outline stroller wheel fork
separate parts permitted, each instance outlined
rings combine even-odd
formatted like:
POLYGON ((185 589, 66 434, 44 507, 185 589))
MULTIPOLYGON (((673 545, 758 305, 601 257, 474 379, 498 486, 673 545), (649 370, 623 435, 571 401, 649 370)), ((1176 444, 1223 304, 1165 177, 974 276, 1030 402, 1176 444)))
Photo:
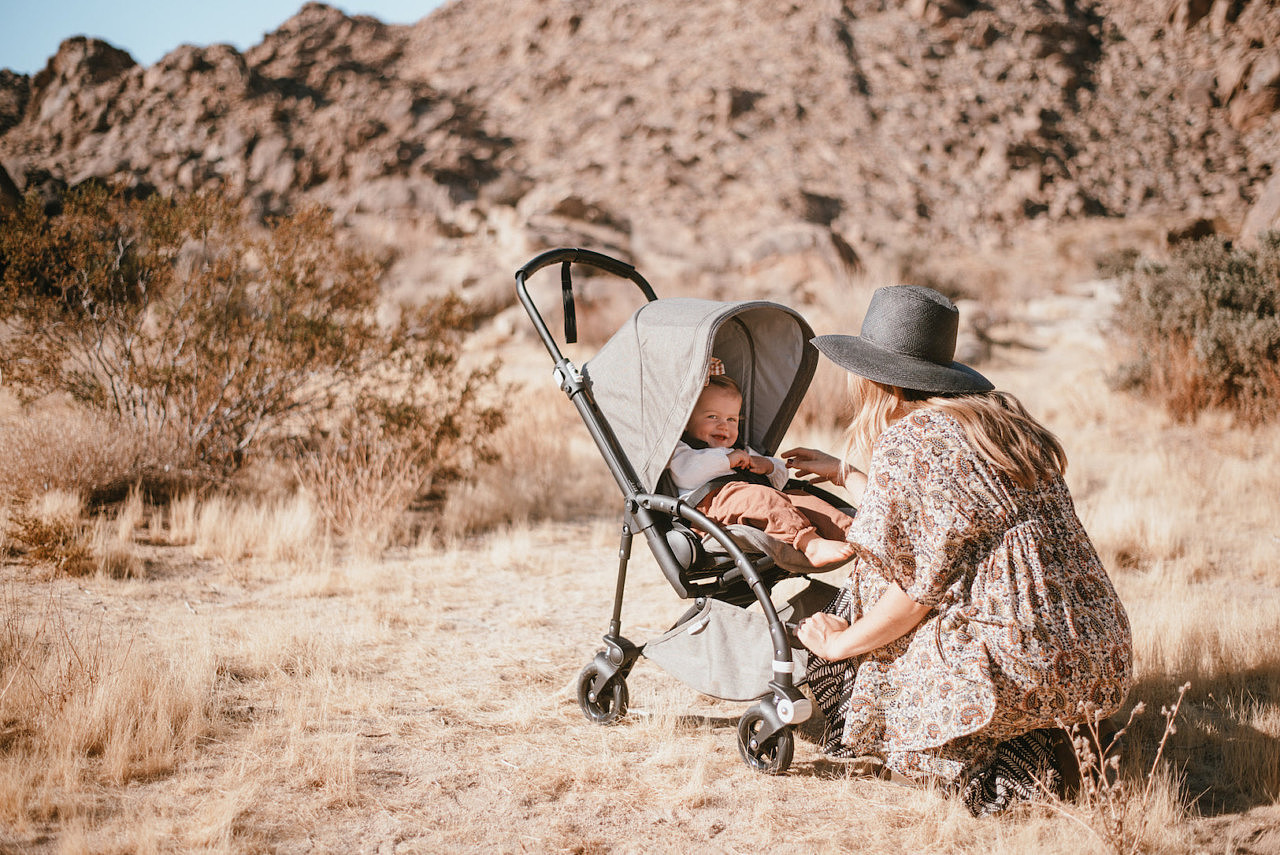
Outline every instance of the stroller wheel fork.
POLYGON ((592 722, 603 725, 616 723, 626 714, 629 697, 626 678, 640 653, 639 649, 625 639, 606 637, 607 649, 600 652, 580 673, 577 685, 577 700, 584 715, 592 722))
POLYGON ((786 724, 798 724, 807 720, 812 714, 812 702, 807 698, 802 696, 797 699, 786 697, 777 700, 775 707, 779 719, 786 724))
POLYGON ((780 723, 772 704, 768 701, 763 701, 750 708, 743 716, 738 725, 738 744, 740 755, 745 763, 754 770, 775 775, 782 774, 789 768, 794 752, 794 738, 792 726, 780 723))
POLYGON ((789 768, 794 752, 793 726, 807 720, 812 713, 812 702, 793 686, 783 686, 773 683, 774 695, 758 702, 743 715, 738 727, 738 746, 741 757, 749 767, 767 774, 782 774, 789 768))

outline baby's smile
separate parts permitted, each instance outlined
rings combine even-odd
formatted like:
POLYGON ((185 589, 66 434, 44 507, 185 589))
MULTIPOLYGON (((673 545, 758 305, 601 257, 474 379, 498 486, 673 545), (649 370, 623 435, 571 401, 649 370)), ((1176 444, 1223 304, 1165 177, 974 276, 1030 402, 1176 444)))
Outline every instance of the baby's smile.
POLYGON ((727 447, 733 444, 734 437, 727 431, 714 431, 708 439, 708 444, 713 447, 727 447))

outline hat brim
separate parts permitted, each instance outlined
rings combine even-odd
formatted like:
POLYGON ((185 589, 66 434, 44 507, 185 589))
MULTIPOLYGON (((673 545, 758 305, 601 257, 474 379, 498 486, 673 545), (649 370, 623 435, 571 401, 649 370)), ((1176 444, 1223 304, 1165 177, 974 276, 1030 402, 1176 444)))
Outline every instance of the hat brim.
POLYGON ((963 363, 955 362, 945 365, 904 355, 881 347, 857 336, 839 335, 824 335, 813 338, 812 342, 821 353, 840 367, 873 381, 905 389, 935 393, 989 392, 996 387, 981 374, 963 363))

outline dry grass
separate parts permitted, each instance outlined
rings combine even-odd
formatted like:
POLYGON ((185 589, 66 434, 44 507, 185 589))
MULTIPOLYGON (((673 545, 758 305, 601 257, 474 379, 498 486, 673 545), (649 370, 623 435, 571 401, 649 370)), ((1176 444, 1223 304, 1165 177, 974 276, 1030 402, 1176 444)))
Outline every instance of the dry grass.
POLYGON ((176 498, 164 506, 154 509, 149 528, 154 537, 161 537, 174 546, 182 546, 194 543, 197 535, 198 506, 195 494, 189 493, 176 498))
MULTIPOLYGON (((147 784, 142 797, 111 796, 94 827, 68 827, 69 840, 80 838, 87 847, 212 848, 222 852, 316 844, 335 852, 373 840, 415 851, 681 850, 691 846, 722 851, 765 850, 794 844, 818 851, 839 851, 853 838, 867 851, 1052 852, 1107 851, 1100 842, 1082 844, 1079 825, 1049 811, 1028 811, 995 821, 975 821, 945 797, 852 777, 817 755, 813 730, 802 732, 793 773, 778 779, 754 776, 738 761, 732 740, 741 705, 706 701, 643 661, 631 678, 634 713, 618 728, 596 728, 582 720, 571 691, 576 672, 593 653, 607 622, 617 531, 611 523, 588 526, 515 527, 479 542, 347 568, 348 586, 308 592, 289 579, 259 579, 246 586, 209 565, 176 589, 216 588, 189 608, 166 597, 149 608, 145 621, 195 639, 220 673, 212 704, 219 734, 187 765, 147 784)), ((681 608, 643 551, 638 549, 624 617, 627 634, 642 640, 660 630, 681 608)), ((1152 801, 1157 818, 1146 841, 1162 851, 1185 851, 1190 828, 1175 787, 1152 801)), ((113 614, 155 582, 106 581, 113 614)), ((1165 624, 1159 634, 1193 646, 1185 628, 1165 624)), ((1175 591, 1156 596, 1167 606, 1186 596, 1175 591)))
POLYGON ((26 412, 7 397, 0 401, 0 490, 7 496, 27 499, 51 491, 75 492, 94 502, 121 500, 136 483, 163 480, 178 455, 159 438, 147 435, 126 422, 101 415, 61 401, 49 400, 26 412))
POLYGON ((98 516, 92 524, 89 535, 90 549, 95 557, 97 574, 113 578, 127 578, 140 575, 142 568, 136 548, 137 534, 142 524, 144 513, 144 506, 141 493, 134 489, 116 511, 114 518, 106 515, 98 516))
POLYGON ((441 512, 441 534, 450 539, 502 525, 519 524, 534 520, 573 520, 614 510, 621 515, 621 496, 571 403, 549 383, 518 395, 511 401, 509 423, 500 430, 497 446, 504 451, 504 461, 482 467, 475 480, 451 491, 441 512))
POLYGON ((148 780, 172 772, 183 758, 190 756, 198 739, 211 731, 209 708, 214 696, 214 669, 205 649, 160 649, 97 618, 70 610, 56 595, 38 603, 22 602, 9 589, 0 605, 0 781, 0 823, 17 831, 31 830, 45 823, 87 819, 96 813, 101 788, 148 780))
POLYGON ((346 538, 364 555, 375 555, 393 543, 405 541, 407 533, 404 511, 430 482, 432 464, 418 459, 407 447, 390 442, 376 431, 364 430, 343 439, 330 441, 298 462, 296 472, 303 489, 312 497, 326 531, 346 538))
MULTIPOLYGON (((191 539, 194 556, 198 558, 213 558, 229 564, 235 564, 251 557, 267 561, 293 561, 305 563, 324 551, 323 534, 314 505, 306 494, 294 494, 283 498, 253 499, 236 499, 223 496, 214 496, 194 506, 191 539)), ((179 521, 185 527, 185 518, 179 521)))
MULTIPOLYGON (((19 705, 13 687, 0 696, 5 720, 32 722, 44 696, 96 697, 64 708, 127 711, 66 719, 69 724, 4 724, 0 851, 252 851, 543 852, 759 851, 997 853, 1119 852, 1085 805, 1034 806, 994 820, 974 820, 952 799, 859 776, 817 753, 818 723, 801 729, 791 773, 777 778, 753 774, 737 759, 734 728, 746 706, 702 698, 643 659, 629 678, 633 713, 615 728, 590 726, 576 707, 573 684, 606 630, 617 562, 617 494, 570 405, 551 387, 542 387, 504 442, 514 459, 447 505, 439 539, 373 559, 318 545, 323 528, 301 498, 254 502, 187 498, 161 512, 119 510, 102 532, 145 531, 146 577, 33 580, 26 564, 4 564, 9 628, 0 667, 11 676, 42 651, 41 691, 19 705), (72 651, 92 651, 96 669, 75 667, 72 651), (511 521, 483 537, 467 534, 488 521, 511 521), (41 733, 55 734, 75 750, 57 751, 41 733), (58 647, 59 626, 76 644, 58 647)), ((1139 680, 1130 702, 1148 706, 1126 737, 1121 775, 1144 785, 1164 724, 1157 711, 1192 682, 1145 804, 1146 819, 1130 848, 1147 852, 1280 851, 1280 655, 1270 640, 1280 631, 1273 538, 1280 535, 1280 431, 1239 429, 1212 421, 1174 427, 1158 412, 1105 390, 1105 355, 1088 313, 1102 299, 1040 307, 1024 326, 1004 332, 1029 346, 999 348, 982 370, 1029 403, 1066 441, 1073 494, 1131 612, 1139 680)), ((622 630, 637 642, 659 633, 683 611, 643 546, 636 546, 628 583, 622 630)), ((788 441, 831 447, 837 437, 815 417, 788 441)))

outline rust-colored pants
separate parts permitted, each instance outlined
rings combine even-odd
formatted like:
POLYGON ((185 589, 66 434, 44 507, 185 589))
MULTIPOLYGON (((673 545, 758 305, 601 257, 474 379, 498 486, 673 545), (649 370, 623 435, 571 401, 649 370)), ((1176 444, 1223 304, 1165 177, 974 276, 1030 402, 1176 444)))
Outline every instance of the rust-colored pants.
POLYGON ((844 541, 854 519, 818 497, 801 491, 783 492, 768 486, 747 482, 730 482, 711 492, 698 503, 697 509, 723 525, 742 524, 761 529, 774 539, 794 546, 798 537, 815 529, 820 538, 844 541))

